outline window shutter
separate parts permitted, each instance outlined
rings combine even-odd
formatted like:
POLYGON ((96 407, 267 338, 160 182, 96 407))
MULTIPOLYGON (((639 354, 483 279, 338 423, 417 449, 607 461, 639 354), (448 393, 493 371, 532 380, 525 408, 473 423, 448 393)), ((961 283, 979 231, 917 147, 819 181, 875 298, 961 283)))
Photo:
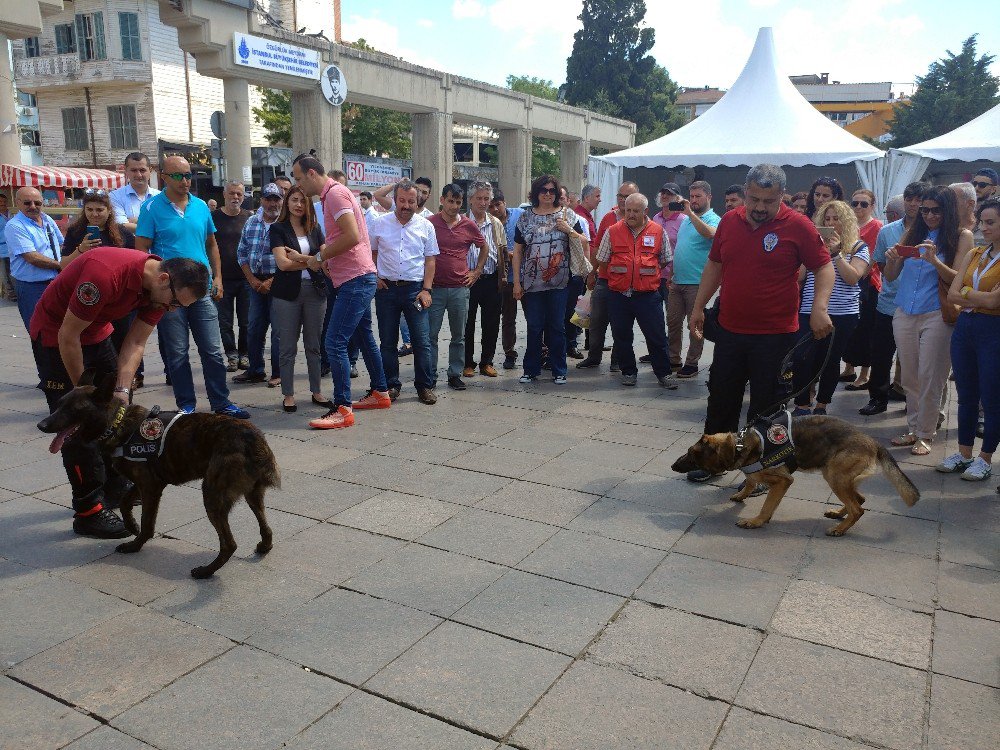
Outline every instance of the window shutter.
POLYGON ((81 14, 76 14, 75 16, 77 43, 77 49, 80 61, 87 61, 86 43, 87 33, 86 35, 85 17, 81 14))
POLYGON ((95 49, 95 58, 102 60, 107 59, 105 37, 105 29, 103 19, 103 12, 94 12, 92 15, 92 21, 94 29, 95 49))

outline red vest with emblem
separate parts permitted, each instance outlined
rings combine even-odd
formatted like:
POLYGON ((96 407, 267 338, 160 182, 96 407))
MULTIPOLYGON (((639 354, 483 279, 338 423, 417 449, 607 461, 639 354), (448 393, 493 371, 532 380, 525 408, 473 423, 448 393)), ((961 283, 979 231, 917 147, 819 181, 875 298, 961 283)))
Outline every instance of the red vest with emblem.
POLYGON ((609 289, 623 293, 630 289, 636 292, 651 292, 659 289, 660 279, 659 259, 663 241, 663 230, 657 223, 648 220, 645 226, 638 236, 634 237, 628 225, 622 220, 613 225, 608 231, 610 236, 611 254, 608 266, 609 289))

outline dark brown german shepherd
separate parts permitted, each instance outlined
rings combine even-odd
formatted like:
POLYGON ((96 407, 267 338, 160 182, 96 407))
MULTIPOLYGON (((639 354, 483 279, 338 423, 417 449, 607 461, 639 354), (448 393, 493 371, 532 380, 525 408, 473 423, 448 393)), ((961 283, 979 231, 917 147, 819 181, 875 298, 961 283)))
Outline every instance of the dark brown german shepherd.
POLYGON ((203 498, 208 517, 218 533, 220 544, 219 554, 211 563, 190 570, 194 578, 209 578, 229 560, 237 548, 228 520, 231 509, 241 496, 245 497, 259 524, 261 539, 255 550, 264 555, 272 549, 272 532, 265 518, 264 497, 267 488, 280 486, 280 474, 274 456, 261 432, 249 422, 218 414, 198 413, 183 416, 174 422, 163 438, 163 452, 146 463, 111 457, 112 453, 147 422, 150 412, 142 406, 130 405, 121 413, 121 403, 112 399, 115 378, 111 376, 94 386, 94 370, 86 370, 79 385, 61 399, 55 411, 37 424, 44 433, 57 433, 49 451, 57 453, 65 440, 96 441, 101 452, 110 459, 115 470, 136 485, 121 502, 123 522, 136 538, 117 547, 119 553, 137 553, 154 534, 157 514, 163 491, 168 484, 179 485, 201 477, 203 498), (141 502, 141 528, 137 527, 132 511, 135 501, 141 502))
MULTIPOLYGON (((793 464, 763 469, 747 476, 743 490, 730 497, 732 501, 743 502, 757 484, 765 484, 770 488, 760 513, 755 518, 739 520, 736 524, 744 528, 757 528, 769 522, 779 503, 793 482, 792 473, 795 469, 820 471, 844 507, 824 513, 827 518, 842 519, 841 523, 825 531, 828 536, 842 536, 864 513, 862 506, 866 499, 856 489, 860 482, 874 473, 878 465, 909 507, 919 500, 919 491, 899 467, 893 456, 873 439, 843 420, 825 416, 808 416, 794 419, 792 433, 795 449, 793 464)), ((753 431, 747 430, 742 451, 737 451, 737 436, 733 433, 705 435, 671 466, 674 471, 685 472, 697 469, 719 473, 752 465, 761 458, 761 441, 753 431)))

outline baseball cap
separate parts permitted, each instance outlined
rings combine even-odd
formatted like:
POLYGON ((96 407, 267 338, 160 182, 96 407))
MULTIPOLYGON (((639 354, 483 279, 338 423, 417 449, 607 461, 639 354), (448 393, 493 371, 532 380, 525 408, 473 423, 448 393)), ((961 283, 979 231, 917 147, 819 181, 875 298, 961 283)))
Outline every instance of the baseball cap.
POLYGON ((275 197, 282 198, 283 196, 281 189, 277 184, 272 182, 265 185, 262 189, 261 194, 262 198, 269 197, 275 197))
POLYGON ((659 191, 660 193, 667 192, 678 196, 682 195, 681 189, 676 183, 670 182, 665 182, 661 187, 659 191))
POLYGON ((1000 176, 997 171, 991 168, 983 168, 976 172, 976 176, 982 176, 987 178, 995 185, 1000 185, 1000 176))

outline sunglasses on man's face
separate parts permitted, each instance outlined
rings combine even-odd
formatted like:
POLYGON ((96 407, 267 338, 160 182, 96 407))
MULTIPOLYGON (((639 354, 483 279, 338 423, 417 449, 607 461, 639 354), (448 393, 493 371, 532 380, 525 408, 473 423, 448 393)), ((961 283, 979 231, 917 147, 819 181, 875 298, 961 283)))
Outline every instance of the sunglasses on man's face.
POLYGON ((186 180, 190 182, 193 178, 193 173, 189 172, 185 173, 176 172, 174 173, 167 173, 166 176, 173 180, 178 181, 186 180))
POLYGON ((868 201, 852 201, 851 206, 855 208, 867 208, 872 204, 868 201))
POLYGON ((975 188, 980 189, 988 188, 993 186, 991 182, 987 181, 973 181, 972 184, 975 188))

